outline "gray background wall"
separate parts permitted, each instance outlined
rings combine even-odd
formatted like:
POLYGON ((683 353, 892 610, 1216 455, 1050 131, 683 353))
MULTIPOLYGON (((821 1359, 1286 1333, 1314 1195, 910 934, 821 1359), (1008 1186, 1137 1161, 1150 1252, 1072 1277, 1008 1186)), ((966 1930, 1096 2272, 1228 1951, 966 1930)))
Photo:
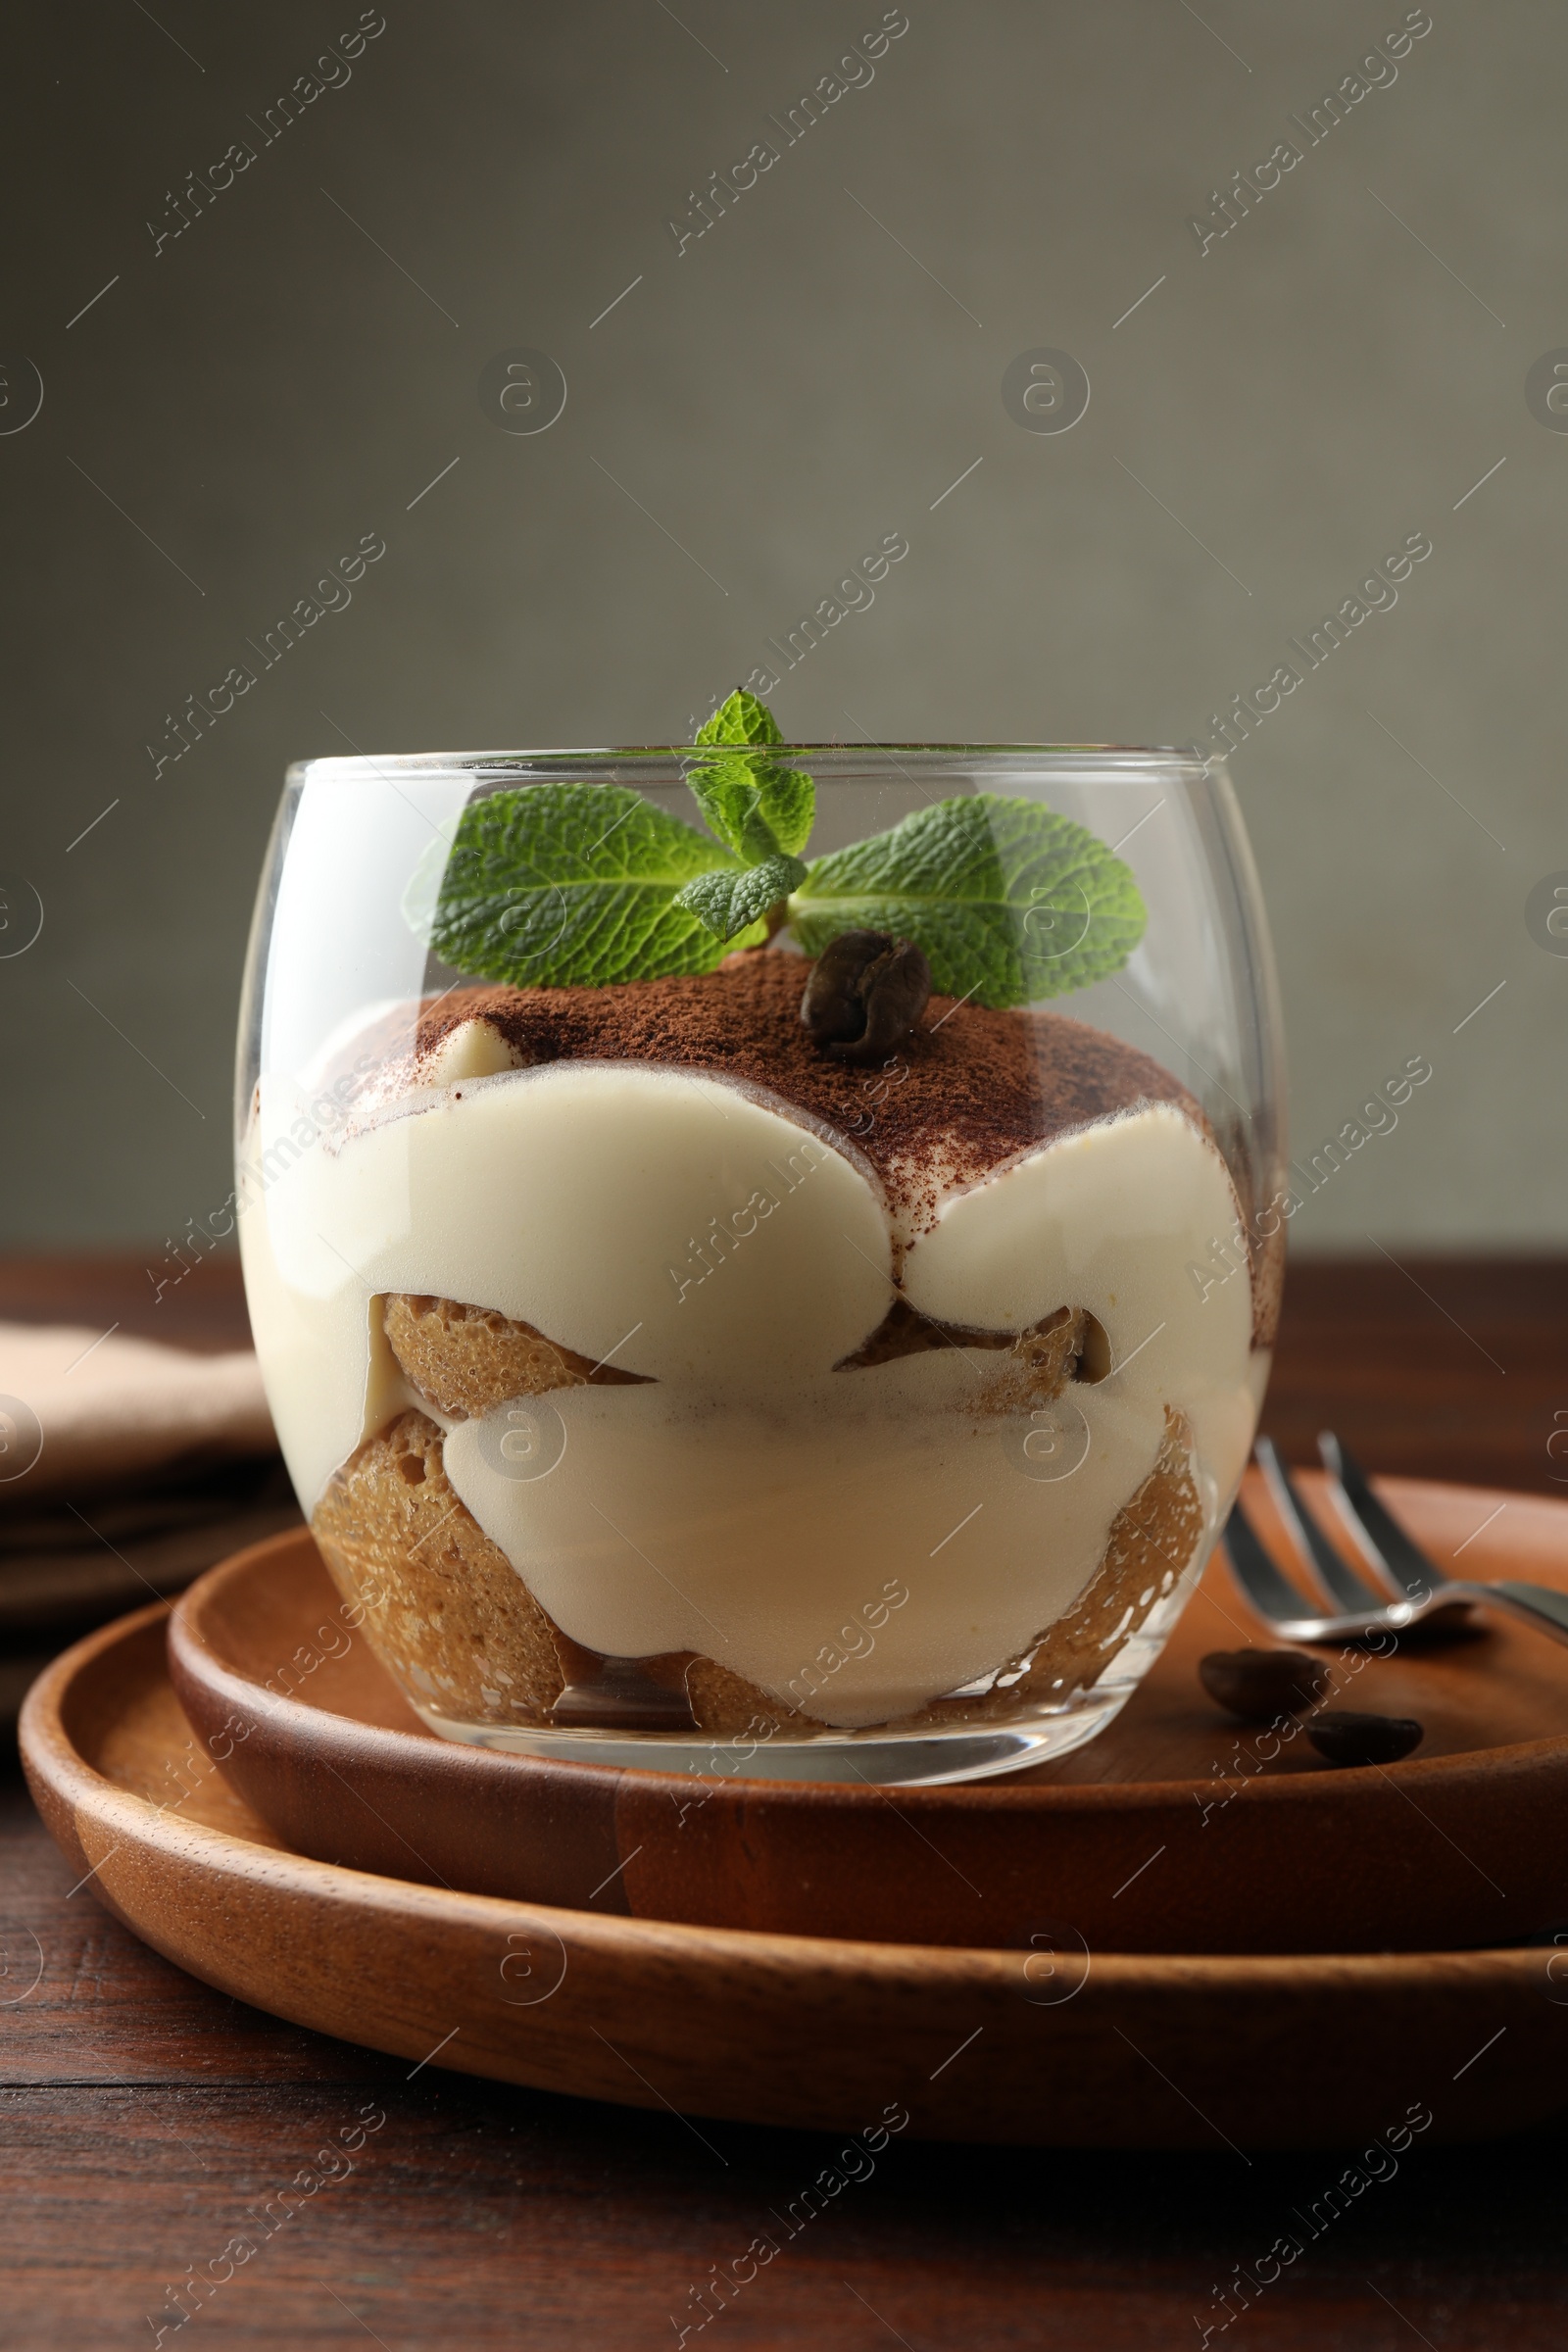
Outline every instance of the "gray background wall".
POLYGON ((1433 1081, 1295 1220, 1297 1248, 1553 1245, 1563 1242, 1561 1006, 1568 966, 1526 932, 1529 889, 1567 861, 1561 604, 1568 442, 1526 407, 1529 365, 1567 341, 1568 22, 1552 0, 1432 0, 1430 32, 1314 146, 1289 125, 1406 17, 1364 0, 1100 0, 907 1, 908 30, 710 231, 679 253, 665 223, 713 168, 726 172, 883 12, 849 0, 621 0, 573 11, 392 1, 347 79, 264 145, 265 112, 359 16, 351 1, 242 12, 169 0, 91 17, 32 4, 10 21, 8 419, 42 410, 0 441, 8 519, 4 870, 16 941, 37 891, 43 931, 0 967, 6 1108, 5 1235, 14 1242, 159 1241, 225 1197, 232 1026, 250 903, 285 760, 315 751, 682 740, 691 718, 886 531, 906 533, 910 556, 778 689, 779 719, 797 737, 1191 741, 1410 532, 1430 534, 1433 556, 1245 742, 1233 765, 1270 902, 1285 989, 1296 1142, 1309 1150, 1410 1054, 1430 1057, 1433 1081), (212 686, 367 531, 387 554, 184 758, 154 772, 168 713, 212 686), (1068 350, 1090 375, 1091 407, 1070 433, 1021 430, 1000 398, 1006 363, 1041 345, 1068 350), (550 353, 570 387, 560 421, 536 436, 499 430, 475 392, 485 362, 515 345, 550 353), (1188 218, 1289 136, 1303 160, 1202 253, 1188 218), (239 139, 257 159, 158 251, 172 195, 239 139))

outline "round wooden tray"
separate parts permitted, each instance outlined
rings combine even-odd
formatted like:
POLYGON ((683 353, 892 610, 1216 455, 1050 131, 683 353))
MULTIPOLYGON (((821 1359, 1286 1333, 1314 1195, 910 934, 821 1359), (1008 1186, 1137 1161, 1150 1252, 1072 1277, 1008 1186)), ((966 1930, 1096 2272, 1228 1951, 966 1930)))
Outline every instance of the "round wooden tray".
POLYGON ((433 2066, 636 2106, 782 2126, 914 2135, 1074 2147, 1332 2147, 1415 2130, 1448 2140, 1494 2134, 1542 2120, 1568 2100, 1568 1984, 1552 1981, 1558 1955, 1543 1949, 1372 1956, 1207 1958, 1081 1954, 1066 1936, 1025 1951, 959 1950, 751 1934, 528 1905, 325 1865, 287 1851, 197 1747, 167 1676, 162 1606, 94 1634, 48 1669, 26 1700, 21 1738, 34 1794, 72 1868, 135 1934, 209 1984, 294 2022, 433 2066))
MULTIPOLYGON (((258 1546, 211 1572, 179 1603, 170 1632, 173 1682, 202 1742, 251 1807, 297 1852, 364 1871, 614 1915, 814 1936, 1025 1948, 1036 1932, 1060 1928, 1097 1951, 1288 1952, 1451 1948, 1524 1939, 1568 1919, 1559 1851, 1568 1823, 1568 1649, 1497 1618, 1476 1638, 1401 1648, 1389 1658, 1331 1653, 1340 1704, 1418 1717, 1427 1734, 1416 1755, 1389 1770, 1334 1771, 1307 1744, 1238 1726, 1205 1699, 1195 1671, 1203 1652, 1264 1639, 1216 1557, 1159 1662, 1114 1725, 1074 1755, 1000 1782, 920 1789, 670 1775, 493 1754, 427 1735, 345 1619, 314 1547, 304 1533, 258 1546)), ((1463 1570, 1568 1585, 1568 1503, 1390 1479, 1382 1491, 1441 1564, 1464 1544, 1463 1570)), ((1248 1504, 1265 1533, 1274 1525, 1259 1482, 1248 1504)))

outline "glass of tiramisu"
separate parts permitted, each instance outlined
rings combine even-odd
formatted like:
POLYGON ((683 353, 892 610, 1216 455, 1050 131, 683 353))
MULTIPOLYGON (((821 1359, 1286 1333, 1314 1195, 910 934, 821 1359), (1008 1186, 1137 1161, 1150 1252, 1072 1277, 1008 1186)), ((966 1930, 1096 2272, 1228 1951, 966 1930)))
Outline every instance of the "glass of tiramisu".
POLYGON ((1251 860, 1223 769, 1187 752, 1080 747, 786 746, 764 706, 737 692, 688 748, 313 760, 290 771, 254 924, 238 1060, 239 1227, 254 1334, 285 1457, 325 1564, 422 1723, 449 1739, 535 1755, 696 1772, 915 1783, 974 1779, 1063 1753, 1110 1721, 1154 1658, 1202 1568, 1247 1460, 1276 1327, 1286 1226, 1273 973, 1251 860))

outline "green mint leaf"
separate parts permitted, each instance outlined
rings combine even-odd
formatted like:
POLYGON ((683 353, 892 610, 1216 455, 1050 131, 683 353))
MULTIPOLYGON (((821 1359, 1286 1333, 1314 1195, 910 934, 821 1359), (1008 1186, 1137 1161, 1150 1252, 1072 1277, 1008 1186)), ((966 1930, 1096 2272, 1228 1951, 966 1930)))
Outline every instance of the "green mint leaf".
MULTIPOLYGON (((751 863, 776 855, 796 855, 807 846, 814 816, 814 782, 810 777, 768 761, 764 753, 753 751, 693 769, 687 779, 707 822, 726 845, 751 863)), ((704 746, 768 746, 783 741, 771 711, 754 697, 737 690, 698 731, 697 742, 704 746)))
MULTIPOLYGON (((599 985, 712 970, 725 953, 724 943, 695 911, 676 903, 684 885, 715 868, 738 876, 741 870, 711 840, 627 788, 553 782, 490 794, 467 803, 459 820, 429 925, 429 944, 449 965, 468 975, 522 986, 599 985)), ((416 912, 422 884, 417 874, 409 893, 416 912)))
POLYGON ((887 832, 815 860, 789 903, 792 926, 807 954, 817 955, 846 929, 874 929, 914 940, 931 963, 935 991, 999 1009, 1068 993, 1120 969, 1143 935, 1147 914, 1129 868, 1087 828, 1031 801, 980 794, 940 803, 914 813, 887 832))
POLYGON ((753 758, 689 771, 687 781, 707 822, 729 849, 752 862, 769 857, 798 854, 809 837, 814 814, 814 784, 812 779, 753 758))
POLYGON ((781 900, 803 880, 808 870, 805 862, 796 857, 774 856, 737 872, 727 868, 702 874, 686 884, 677 896, 675 904, 693 911, 719 940, 728 943, 781 900))
POLYGON ((783 741, 782 734, 768 708, 752 695, 736 689, 696 734, 696 743, 704 746, 724 744, 747 745, 776 744, 783 741))

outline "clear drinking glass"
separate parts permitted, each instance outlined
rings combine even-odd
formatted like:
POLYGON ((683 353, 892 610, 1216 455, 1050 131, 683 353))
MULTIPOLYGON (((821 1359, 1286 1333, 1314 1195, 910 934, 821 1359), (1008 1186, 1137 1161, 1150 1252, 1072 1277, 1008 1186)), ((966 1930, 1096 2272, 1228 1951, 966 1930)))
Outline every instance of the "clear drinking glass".
POLYGON ((419 1718, 445 1737, 520 1753, 666 1769, 897 1783, 973 1779, 1063 1753, 1104 1727, 1151 1666, 1202 1568, 1247 1461, 1275 1334, 1286 1221, 1276 989, 1253 865, 1224 770, 1176 749, 771 746, 774 776, 815 779, 813 858, 830 859, 808 912, 730 950, 692 926, 629 849, 649 826, 697 817, 688 782, 712 750, 571 751, 310 760, 290 770, 254 919, 238 1052, 239 1227, 255 1340, 285 1456, 326 1564, 419 1718), (874 977, 802 1021, 810 958, 858 955, 840 940, 924 926, 938 985, 907 1029, 874 977), (447 913, 466 842, 544 839, 542 812, 568 806, 606 818, 579 863, 500 864, 455 933, 447 913), (960 830, 967 881, 934 863, 880 902, 846 889, 832 854, 930 810, 906 844, 960 830), (663 973, 595 985, 635 931, 663 973), (1103 953, 1105 874, 1118 890, 1123 943, 1103 953), (826 1034, 847 1000, 860 1045, 826 1034))

